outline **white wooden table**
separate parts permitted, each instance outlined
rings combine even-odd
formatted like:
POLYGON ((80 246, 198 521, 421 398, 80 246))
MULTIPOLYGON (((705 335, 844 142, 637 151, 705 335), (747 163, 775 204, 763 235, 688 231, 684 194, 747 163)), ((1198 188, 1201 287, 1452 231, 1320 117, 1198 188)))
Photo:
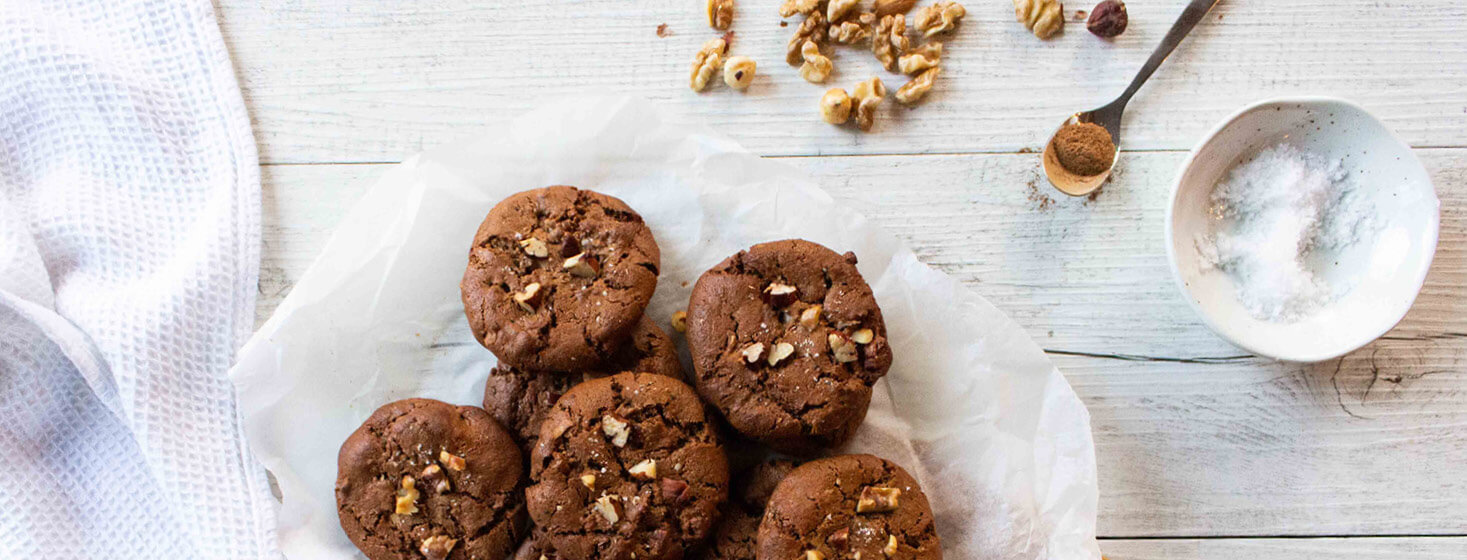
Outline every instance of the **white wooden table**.
MULTIPOLYGON (((760 76, 746 95, 718 85, 701 96, 687 89, 687 65, 700 42, 715 35, 704 22, 701 0, 417 0, 216 0, 259 138, 265 185, 264 261, 260 289, 260 318, 267 317, 312 259, 341 215, 389 164, 423 148, 476 133, 550 95, 631 93, 657 100, 680 118, 710 123, 755 151, 809 171, 840 201, 858 208, 907 240, 924 260, 961 279, 1017 319, 1050 354, 1092 411, 1101 482, 1099 533, 1109 558, 1467 558, 1467 74, 1467 5, 1456 0, 1224 0, 1131 103, 1119 174, 1094 200, 1061 198, 1043 183, 1034 153, 1065 113, 1101 104, 1122 89, 1184 4, 1183 0, 1131 0, 1131 29, 1114 43, 1101 42, 1074 24, 1058 39, 1041 43, 1014 22, 1009 0, 968 0, 969 16, 948 43, 945 72, 927 103, 913 110, 887 106, 873 134, 857 134, 820 123, 814 105, 823 88, 804 83, 782 60, 786 36, 771 0, 740 0, 733 51, 759 60, 760 76), (1172 286, 1161 241, 1163 206, 1176 165, 1212 124, 1247 102, 1288 93, 1338 95, 1361 102, 1414 146, 1433 174, 1443 206, 1441 243, 1425 289, 1407 319, 1384 339, 1343 359, 1313 366, 1275 364, 1232 348, 1205 329, 1172 286)), ((879 71, 869 54, 841 49, 831 83, 847 86, 879 71)))

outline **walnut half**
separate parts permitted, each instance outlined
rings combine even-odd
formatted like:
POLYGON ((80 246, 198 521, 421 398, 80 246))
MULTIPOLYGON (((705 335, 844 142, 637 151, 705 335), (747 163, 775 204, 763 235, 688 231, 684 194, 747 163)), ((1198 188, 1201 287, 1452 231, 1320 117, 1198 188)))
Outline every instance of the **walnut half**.
POLYGON ((802 52, 804 43, 808 41, 819 43, 824 41, 828 29, 824 15, 817 10, 808 15, 790 39, 787 45, 787 51, 786 62, 792 66, 799 66, 805 61, 802 52))
POLYGON ((802 56, 805 62, 799 69, 799 75, 807 81, 813 83, 822 83, 827 79, 833 68, 833 62, 821 53, 817 44, 812 40, 807 40, 802 47, 802 56))
POLYGON ((695 56, 690 75, 690 86, 693 91, 700 92, 704 90, 714 75, 723 64, 723 58, 727 51, 727 43, 721 38, 714 38, 705 43, 695 56))
POLYGON ((853 90, 852 97, 855 103, 856 120, 858 128, 863 131, 869 131, 873 128, 876 110, 884 99, 886 92, 886 88, 879 78, 874 77, 869 80, 859 83, 853 90))
MULTIPOLYGON (((911 105, 917 103, 932 89, 934 80, 940 75, 941 67, 935 66, 922 72, 910 81, 899 88, 895 94, 897 101, 906 105, 911 105)), ((868 344, 872 339, 872 333, 867 329, 853 334, 852 339, 857 340, 856 335, 862 335, 868 344)))
POLYGON ((1013 0, 1017 20, 1021 22, 1037 36, 1041 39, 1047 39, 1053 36, 1061 30, 1064 24, 1063 5, 1057 0, 1013 0))
POLYGON ((895 14, 881 18, 872 40, 872 50, 876 57, 888 71, 895 71, 897 67, 897 59, 909 49, 910 43, 906 35, 906 22, 904 14, 895 14))
POLYGON ((917 29, 927 38, 953 29, 961 18, 966 15, 966 10, 960 3, 949 1, 941 1, 923 8, 917 15, 914 22, 917 29))

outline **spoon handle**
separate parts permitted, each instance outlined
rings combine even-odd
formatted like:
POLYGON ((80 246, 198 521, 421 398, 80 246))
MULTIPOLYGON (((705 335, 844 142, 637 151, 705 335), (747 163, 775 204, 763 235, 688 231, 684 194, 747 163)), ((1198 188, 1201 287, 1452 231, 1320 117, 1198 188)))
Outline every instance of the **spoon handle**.
POLYGON ((1122 95, 1118 98, 1119 105, 1124 106, 1173 51, 1190 31, 1196 26, 1219 0, 1192 0, 1183 11, 1168 33, 1122 95))

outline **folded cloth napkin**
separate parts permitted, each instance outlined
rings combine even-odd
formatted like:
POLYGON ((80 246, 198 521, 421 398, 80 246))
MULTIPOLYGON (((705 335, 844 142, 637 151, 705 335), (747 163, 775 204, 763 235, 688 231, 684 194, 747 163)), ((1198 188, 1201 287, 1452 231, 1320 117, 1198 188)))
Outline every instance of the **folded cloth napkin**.
POLYGON ((259 175, 253 136, 230 62, 209 0, 0 0, 0 558, 219 559, 276 558, 274 507, 265 472, 250 455, 226 369, 253 325, 259 258, 259 175))

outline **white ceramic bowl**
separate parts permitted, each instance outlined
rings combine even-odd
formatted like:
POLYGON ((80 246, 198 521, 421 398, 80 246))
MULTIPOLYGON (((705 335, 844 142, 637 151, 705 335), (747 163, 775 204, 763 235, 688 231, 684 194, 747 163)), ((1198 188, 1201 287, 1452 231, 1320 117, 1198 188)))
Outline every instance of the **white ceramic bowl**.
POLYGON ((1254 104, 1225 119, 1194 149, 1179 171, 1166 214, 1166 245, 1173 274, 1180 291, 1212 330, 1233 344, 1258 355, 1292 362, 1317 362, 1339 357, 1366 345, 1390 330, 1405 316, 1423 284, 1435 252, 1439 230, 1439 202, 1428 174, 1410 148, 1363 108, 1338 98, 1307 97, 1269 100, 1254 104), (1242 159, 1282 141, 1332 160, 1344 157, 1345 167, 1372 196, 1379 226, 1373 241, 1363 241, 1331 256, 1317 273, 1332 285, 1355 285, 1348 293, 1309 316, 1291 324, 1255 319, 1241 303, 1233 280, 1222 271, 1202 267, 1195 240, 1209 231, 1208 209, 1211 190, 1242 159))

